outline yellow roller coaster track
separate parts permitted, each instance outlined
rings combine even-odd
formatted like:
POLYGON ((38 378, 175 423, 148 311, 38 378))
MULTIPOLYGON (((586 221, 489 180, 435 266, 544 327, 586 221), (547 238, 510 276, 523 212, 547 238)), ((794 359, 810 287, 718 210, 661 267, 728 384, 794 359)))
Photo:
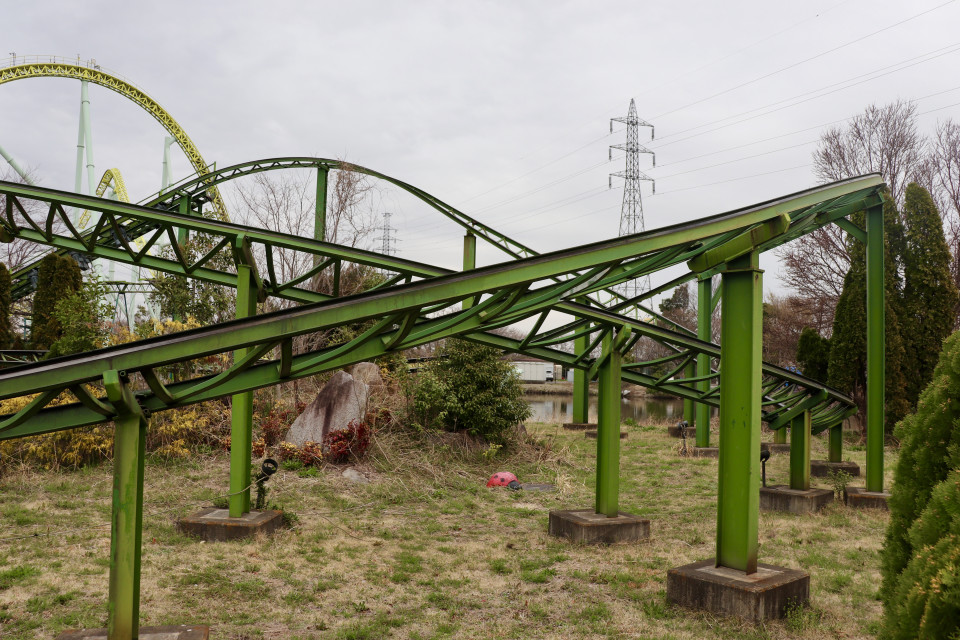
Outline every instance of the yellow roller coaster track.
MULTIPOLYGON (((68 62, 58 62, 55 58, 50 62, 38 61, 0 68, 0 84, 27 78, 51 77, 66 78, 90 82, 110 89, 133 101, 155 118, 174 138, 197 172, 202 175, 208 172, 208 166, 197 148, 181 126, 163 107, 141 89, 127 81, 105 72, 97 67, 88 67, 68 62)), ((225 205, 217 189, 213 186, 211 193, 215 217, 225 222, 229 219, 225 205)))

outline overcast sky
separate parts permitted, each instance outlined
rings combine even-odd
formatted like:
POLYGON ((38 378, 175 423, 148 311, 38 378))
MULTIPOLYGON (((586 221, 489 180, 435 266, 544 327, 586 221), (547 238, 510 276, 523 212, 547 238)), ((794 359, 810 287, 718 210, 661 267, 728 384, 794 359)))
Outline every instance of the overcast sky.
MULTIPOLYGON (((88 58, 143 88, 179 121, 208 160, 220 166, 272 156, 309 155, 346 159, 413 184, 542 252, 616 236, 618 231, 623 181, 608 189, 608 173, 623 170, 622 152, 608 162, 608 145, 624 142, 622 125, 609 134, 609 118, 625 115, 633 97, 640 116, 657 126, 654 142, 641 130, 641 142, 656 152, 656 168, 642 155, 640 168, 656 180, 656 196, 645 183, 643 205, 648 229, 724 211, 813 186, 811 156, 819 132, 875 104, 914 99, 923 131, 931 131, 939 119, 960 118, 960 2, 851 0, 692 2, 440 2, 49 2, 8 4, 3 13, 0 57, 44 54, 88 58)), ((79 82, 60 79, 29 79, 0 86, 0 145, 35 172, 40 184, 72 189, 79 106, 79 82)), ((164 129, 137 106, 103 87, 90 87, 96 171, 119 167, 135 201, 159 189, 164 129)), ((460 230, 410 198, 385 190, 379 206, 393 212, 401 256, 456 267, 460 257, 460 230)), ((775 258, 766 258, 768 290, 777 291, 775 258)), ((191 172, 186 157, 178 153, 174 161, 175 179, 191 172)), ((501 261, 495 253, 484 252, 481 262, 501 261)))

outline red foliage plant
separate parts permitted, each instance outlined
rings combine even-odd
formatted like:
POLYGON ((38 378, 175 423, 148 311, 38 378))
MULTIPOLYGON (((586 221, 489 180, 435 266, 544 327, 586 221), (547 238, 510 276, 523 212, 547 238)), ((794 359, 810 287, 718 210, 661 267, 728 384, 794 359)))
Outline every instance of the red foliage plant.
POLYGON ((335 463, 345 462, 351 458, 357 459, 364 455, 369 445, 369 430, 365 423, 357 420, 350 422, 346 429, 329 432, 323 439, 323 447, 326 452, 326 459, 335 463))

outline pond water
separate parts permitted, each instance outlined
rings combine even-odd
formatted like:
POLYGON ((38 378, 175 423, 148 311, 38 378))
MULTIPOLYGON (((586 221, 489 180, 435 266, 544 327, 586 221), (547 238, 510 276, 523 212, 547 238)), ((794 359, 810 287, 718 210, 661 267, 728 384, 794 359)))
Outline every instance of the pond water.
MULTIPOLYGON (((640 396, 624 396, 621 402, 621 420, 634 419, 638 424, 648 419, 659 420, 681 419, 683 411, 683 401, 678 399, 648 398, 640 396)), ((531 410, 530 421, 541 422, 572 422, 573 396, 528 394, 525 398, 531 410)), ((597 422, 597 396, 591 396, 589 402, 589 422, 597 422)))

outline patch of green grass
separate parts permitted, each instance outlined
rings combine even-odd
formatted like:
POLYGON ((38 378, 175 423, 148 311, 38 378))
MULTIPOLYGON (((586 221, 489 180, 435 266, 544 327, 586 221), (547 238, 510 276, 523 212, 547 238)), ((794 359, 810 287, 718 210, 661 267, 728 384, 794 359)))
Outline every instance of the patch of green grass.
POLYGON ((28 565, 22 565, 4 571, 0 571, 0 590, 8 589, 17 584, 31 583, 31 579, 40 574, 40 570, 28 565))
POLYGON ((489 561, 489 567, 492 572, 500 575, 504 575, 509 574, 511 570, 506 559, 498 558, 489 561))

